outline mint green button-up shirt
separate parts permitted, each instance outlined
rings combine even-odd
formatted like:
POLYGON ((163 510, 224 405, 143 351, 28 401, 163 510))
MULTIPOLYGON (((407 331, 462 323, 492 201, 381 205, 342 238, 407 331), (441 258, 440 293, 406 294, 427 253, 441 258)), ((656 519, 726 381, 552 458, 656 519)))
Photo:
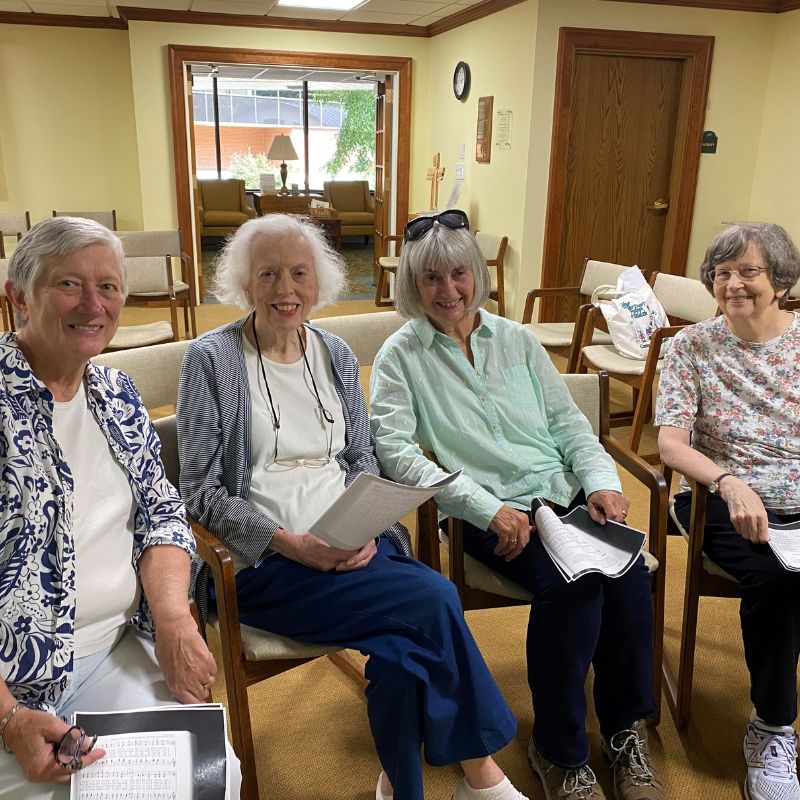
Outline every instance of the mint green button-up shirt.
POLYGON ((435 496, 440 510, 485 530, 503 504, 528 511, 533 496, 540 496, 566 507, 582 488, 587 496, 596 490, 621 490, 616 468, 574 402, 545 350, 522 325, 480 310, 480 324, 471 335, 474 367, 454 340, 435 329, 427 318, 411 320, 385 342, 374 362, 371 379, 371 426, 376 439, 377 454, 386 475, 399 482, 412 485, 432 483, 447 474, 423 454, 423 449, 432 452, 446 471, 464 470, 461 476, 435 496))

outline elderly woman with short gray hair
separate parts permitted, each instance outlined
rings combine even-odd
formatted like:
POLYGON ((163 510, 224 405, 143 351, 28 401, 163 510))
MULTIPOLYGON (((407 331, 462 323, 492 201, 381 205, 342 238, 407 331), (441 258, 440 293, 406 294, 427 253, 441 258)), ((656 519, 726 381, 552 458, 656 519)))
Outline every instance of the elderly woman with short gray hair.
MULTIPOLYGON (((735 225, 720 233, 709 246, 701 266, 701 279, 720 307, 721 315, 685 328, 674 337, 661 376, 656 412, 662 462, 709 488, 703 553, 737 580, 741 591, 740 616, 746 663, 750 674, 753 709, 743 742, 747 769, 745 793, 748 800, 799 800, 800 792, 796 771, 797 735, 792 726, 797 716, 797 665, 800 654, 800 574, 786 570, 768 545, 771 525, 800 522, 800 314, 784 310, 790 288, 800 279, 800 253, 786 231, 775 223, 735 225)), ((686 486, 675 498, 675 513, 688 528, 692 494, 686 486)))
POLYGON ((589 765, 584 684, 590 664, 595 666, 595 707, 600 721, 604 751, 614 764, 615 792, 619 800, 663 800, 664 792, 648 758, 644 719, 654 713, 653 683, 652 616, 648 574, 642 558, 623 576, 614 580, 596 573, 567 584, 535 534, 530 511, 534 496, 551 501, 560 514, 583 502, 596 522, 624 521, 630 502, 623 496, 614 464, 597 440, 541 345, 520 324, 491 314, 482 308, 489 294, 488 269, 461 210, 417 217, 406 225, 396 280, 396 310, 411 320, 385 343, 372 366, 371 418, 378 457, 385 472, 397 482, 426 484, 446 474, 422 453, 430 450, 445 470, 463 469, 463 474, 436 496, 441 511, 464 520, 465 552, 533 592, 527 639, 527 666, 535 716, 528 757, 549 798, 588 800, 604 796, 589 765))
MULTIPOLYGON (((117 328, 127 289, 122 246, 115 234, 92 220, 63 217, 44 220, 23 236, 10 260, 6 293, 16 312, 20 332, 0 336, 0 422, 0 739, 0 799, 68 798, 70 774, 104 757, 93 738, 63 721, 74 711, 109 711, 171 703, 173 697, 185 703, 205 702, 216 672, 214 661, 197 628, 189 609, 189 573, 194 544, 177 491, 169 484, 159 457, 160 445, 138 393, 126 374, 88 362, 107 347, 117 328)), ((236 760, 229 775, 233 797, 238 797, 240 777, 236 760)))
POLYGON ((307 322, 311 311, 334 300, 343 282, 343 263, 314 221, 294 215, 269 215, 244 223, 227 245, 218 267, 217 296, 248 311, 244 318, 202 336, 189 347, 182 367, 177 415, 181 466, 181 490, 190 513, 225 543, 234 558, 240 620, 250 626, 309 642, 355 648, 367 654, 367 712, 382 771, 375 790, 376 800, 423 800, 420 746, 432 766, 461 762, 465 777, 456 785, 454 800, 524 800, 490 756, 512 738, 516 725, 465 623, 453 585, 412 558, 407 531, 398 523, 356 551, 330 547, 308 529, 360 473, 378 473, 356 358, 343 340, 307 322))

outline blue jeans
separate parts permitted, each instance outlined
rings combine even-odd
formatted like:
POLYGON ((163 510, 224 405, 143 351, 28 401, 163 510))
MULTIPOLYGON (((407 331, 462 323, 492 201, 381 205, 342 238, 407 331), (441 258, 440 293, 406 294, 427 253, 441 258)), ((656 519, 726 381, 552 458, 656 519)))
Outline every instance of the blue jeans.
POLYGON ((418 561, 398 554, 393 545, 381 536, 377 554, 366 568, 350 572, 321 572, 275 554, 256 567, 245 569, 236 575, 241 623, 308 642, 343 645, 370 655, 366 666, 368 717, 380 762, 393 785, 395 800, 420 800, 424 797, 420 753, 422 744, 427 762, 436 766, 491 755, 510 741, 517 725, 467 628, 456 590, 450 582, 418 561))
MULTIPOLYGON (((534 707, 533 741, 546 759, 564 768, 582 767, 589 759, 589 744, 585 729, 587 710, 584 685, 590 664, 594 666, 594 702, 602 734, 607 737, 654 713, 653 682, 653 623, 649 576, 642 557, 620 578, 612 579, 594 572, 568 584, 555 567, 536 534, 518 557, 508 562, 492 553, 498 540, 495 534, 464 522, 464 544, 466 552, 533 593, 526 644, 528 679, 534 707)), ((586 502, 581 492, 570 507, 586 502)), ((556 514, 563 515, 568 509, 556 506, 556 514)))

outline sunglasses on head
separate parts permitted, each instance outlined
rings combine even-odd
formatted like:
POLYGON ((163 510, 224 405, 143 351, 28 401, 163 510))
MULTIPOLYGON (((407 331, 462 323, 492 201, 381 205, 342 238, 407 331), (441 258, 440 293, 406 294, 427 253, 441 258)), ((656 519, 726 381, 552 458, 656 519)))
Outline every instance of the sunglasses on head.
POLYGON ((436 222, 450 229, 456 230, 463 228, 469 230, 469 221, 465 212, 457 209, 450 209, 434 215, 416 217, 405 225, 403 237, 405 242, 418 240, 430 231, 436 222))

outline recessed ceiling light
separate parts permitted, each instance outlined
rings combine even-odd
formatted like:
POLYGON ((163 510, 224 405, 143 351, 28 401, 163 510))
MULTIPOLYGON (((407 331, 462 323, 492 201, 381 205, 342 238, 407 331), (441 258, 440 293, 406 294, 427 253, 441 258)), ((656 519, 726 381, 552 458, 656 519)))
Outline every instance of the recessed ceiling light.
POLYGON ((324 10, 347 11, 351 10, 365 1, 363 0, 278 0, 277 5, 282 7, 309 8, 324 10))

